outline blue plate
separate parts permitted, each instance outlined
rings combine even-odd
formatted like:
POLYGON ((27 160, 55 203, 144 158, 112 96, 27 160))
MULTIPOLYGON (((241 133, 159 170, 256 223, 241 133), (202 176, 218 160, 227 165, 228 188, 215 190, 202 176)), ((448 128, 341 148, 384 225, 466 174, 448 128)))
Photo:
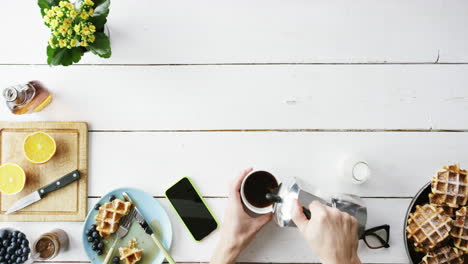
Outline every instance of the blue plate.
MULTIPOLYGON (((123 199, 122 193, 125 192, 129 195, 142 214, 153 229, 157 237, 159 237, 166 249, 169 250, 172 242, 172 226, 169 218, 164 208, 159 203, 159 202, 150 195, 140 190, 132 188, 121 188, 112 191, 101 198, 98 202, 101 205, 108 202, 111 195, 115 195, 119 199, 123 199)), ((134 221, 126 237, 117 242, 113 256, 119 256, 118 251, 119 247, 126 247, 129 241, 134 238, 137 240, 137 247, 143 249, 143 253, 142 258, 139 264, 161 264, 164 259, 164 255, 157 247, 149 235, 146 234, 138 223, 134 221)), ((92 244, 88 242, 86 232, 95 223, 94 219, 98 212, 93 205, 84 223, 82 239, 85 251, 92 264, 101 264, 115 239, 115 234, 104 240, 105 247, 103 255, 99 256, 92 249, 92 244)))

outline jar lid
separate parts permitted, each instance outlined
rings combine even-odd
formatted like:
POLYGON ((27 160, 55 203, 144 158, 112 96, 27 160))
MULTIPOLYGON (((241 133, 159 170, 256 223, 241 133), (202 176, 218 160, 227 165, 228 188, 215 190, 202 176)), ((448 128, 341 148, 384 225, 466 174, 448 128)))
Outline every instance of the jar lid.
POLYGON ((3 97, 7 100, 5 101, 11 102, 16 100, 18 96, 18 90, 13 87, 8 87, 3 90, 3 97))

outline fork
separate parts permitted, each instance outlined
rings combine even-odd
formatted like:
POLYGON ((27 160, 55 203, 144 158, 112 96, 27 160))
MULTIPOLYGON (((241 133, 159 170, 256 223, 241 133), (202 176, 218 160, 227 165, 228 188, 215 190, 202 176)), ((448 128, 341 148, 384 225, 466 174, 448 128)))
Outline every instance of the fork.
POLYGON ((120 222, 120 225, 118 229, 116 234, 116 238, 112 246, 109 250, 103 262, 103 264, 107 264, 113 254, 117 241, 123 238, 127 235, 130 228, 133 222, 133 220, 136 214, 136 212, 133 207, 132 207, 129 213, 122 218, 120 222))

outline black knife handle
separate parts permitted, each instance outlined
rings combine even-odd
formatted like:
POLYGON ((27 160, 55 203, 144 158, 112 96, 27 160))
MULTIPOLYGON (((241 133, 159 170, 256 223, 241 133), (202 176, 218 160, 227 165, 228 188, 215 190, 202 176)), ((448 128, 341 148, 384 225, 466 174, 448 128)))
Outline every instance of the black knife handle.
POLYGON ((62 188, 80 179, 81 176, 78 170, 75 170, 62 177, 55 181, 40 189, 39 190, 38 192, 41 198, 42 198, 46 195, 52 192, 62 188))
POLYGON ((147 234, 152 235, 154 232, 153 231, 146 221, 142 221, 138 223, 140 224, 140 225, 144 230, 147 234))

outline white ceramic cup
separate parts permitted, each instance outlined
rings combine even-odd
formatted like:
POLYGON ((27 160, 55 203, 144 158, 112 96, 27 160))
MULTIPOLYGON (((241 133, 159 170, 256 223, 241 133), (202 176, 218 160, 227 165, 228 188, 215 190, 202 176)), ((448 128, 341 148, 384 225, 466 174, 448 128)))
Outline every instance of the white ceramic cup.
MULTIPOLYGON (((243 180, 243 181, 241 185, 240 192, 243 203, 248 209, 254 213, 259 214, 265 214, 269 213, 273 211, 273 205, 270 205, 266 207, 260 208, 253 205, 247 200, 245 195, 244 188, 246 180, 253 174, 262 170, 256 170, 258 171, 253 171, 246 176, 243 180)), ((272 174, 270 173, 275 179, 279 185, 280 181, 272 174)))

